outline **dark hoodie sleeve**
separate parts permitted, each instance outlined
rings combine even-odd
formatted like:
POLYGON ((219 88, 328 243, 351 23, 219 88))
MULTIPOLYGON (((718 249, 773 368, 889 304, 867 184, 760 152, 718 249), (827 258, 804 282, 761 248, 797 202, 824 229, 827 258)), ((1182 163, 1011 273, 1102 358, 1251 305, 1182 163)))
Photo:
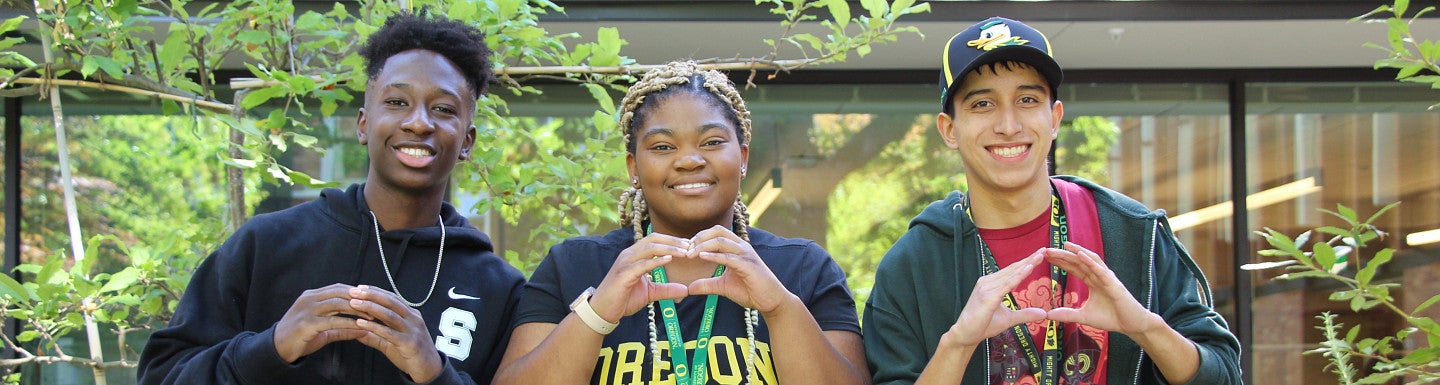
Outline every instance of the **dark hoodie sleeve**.
POLYGON ((932 353, 928 350, 924 335, 919 329, 921 324, 914 312, 918 301, 916 289, 911 285, 916 279, 913 273, 915 260, 926 242, 923 228, 911 228, 886 254, 877 268, 873 287, 863 312, 863 339, 869 368, 875 385, 913 384, 923 371, 932 353))
MULTIPOLYGON (((1240 347, 1237 339, 1228 329, 1226 321, 1212 309, 1209 286, 1202 286, 1204 278, 1202 272, 1187 252, 1175 239, 1167 223, 1157 228, 1155 266, 1156 304, 1154 309, 1171 327, 1191 341, 1196 347, 1200 357, 1200 364, 1197 372, 1188 384, 1241 384, 1241 371, 1239 365, 1239 355, 1240 347)), ((1142 377, 1148 377, 1158 384, 1166 383, 1161 372, 1153 364, 1145 366, 1149 373, 1141 373, 1142 377)))
POLYGON ((154 333, 142 351, 138 369, 138 382, 145 385, 164 384, 275 384, 288 373, 300 369, 280 359, 274 343, 273 326, 260 332, 244 331, 249 275, 248 262, 253 256, 254 238, 242 229, 206 259, 195 272, 169 326, 154 333))

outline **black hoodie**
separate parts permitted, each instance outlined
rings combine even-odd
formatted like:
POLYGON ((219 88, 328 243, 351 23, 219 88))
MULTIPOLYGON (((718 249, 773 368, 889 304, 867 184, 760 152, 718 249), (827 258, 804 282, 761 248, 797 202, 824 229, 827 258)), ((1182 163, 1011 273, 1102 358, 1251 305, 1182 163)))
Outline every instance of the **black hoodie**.
MULTIPOLYGON (((280 358, 273 342, 275 325, 303 292, 332 284, 369 285, 393 291, 377 250, 375 227, 362 193, 364 185, 353 185, 345 191, 326 188, 318 199, 278 212, 259 215, 245 224, 197 268, 169 326, 154 333, 142 352, 138 371, 140 384, 410 384, 409 378, 380 352, 355 341, 335 342, 290 364, 280 358)), ((443 371, 431 384, 489 384, 506 347, 514 311, 524 279, 521 273, 496 256, 488 236, 474 228, 450 204, 444 204, 441 211, 446 233, 443 260, 433 294, 419 310, 445 362, 443 371)), ((410 301, 422 300, 435 275, 441 232, 437 226, 380 232, 386 256, 399 291, 410 301)))

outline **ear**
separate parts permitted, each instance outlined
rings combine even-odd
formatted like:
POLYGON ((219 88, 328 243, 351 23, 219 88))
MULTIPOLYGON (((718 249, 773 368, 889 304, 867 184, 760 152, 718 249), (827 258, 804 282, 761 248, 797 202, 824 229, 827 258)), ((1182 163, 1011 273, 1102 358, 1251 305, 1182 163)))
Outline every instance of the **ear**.
POLYGON ((1052 140, 1058 138, 1058 131, 1063 118, 1063 103, 1057 99, 1052 106, 1052 123, 1051 138, 1052 140))
POLYGON ((629 172, 629 179, 631 183, 631 187, 639 188, 638 177, 638 171, 636 167, 636 162, 634 153, 627 153, 626 159, 628 174, 629 172))
POLYGON ((360 145, 367 145, 368 143, 367 124, 366 111, 363 107, 358 110, 357 125, 357 135, 360 145))
POLYGON ((741 178, 744 179, 746 175, 746 171, 748 170, 748 152, 749 148, 748 145, 741 145, 740 148, 742 160, 741 167, 741 178))
POLYGON ((477 130, 476 126, 471 124, 466 131, 459 157, 460 160, 468 160, 476 137, 477 130))
POLYGON ((947 146, 952 149, 959 149, 960 143, 954 125, 954 120, 949 114, 942 112, 937 115, 937 129, 947 146))

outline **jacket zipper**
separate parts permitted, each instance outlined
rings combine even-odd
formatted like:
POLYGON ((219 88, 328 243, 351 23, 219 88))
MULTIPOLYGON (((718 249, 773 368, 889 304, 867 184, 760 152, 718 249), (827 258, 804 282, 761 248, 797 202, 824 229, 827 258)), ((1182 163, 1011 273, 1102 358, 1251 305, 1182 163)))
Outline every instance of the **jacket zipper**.
MULTIPOLYGON (((1146 310, 1151 310, 1153 306, 1154 280, 1155 258, 1155 241, 1159 234, 1159 220, 1155 219, 1152 225, 1152 230, 1149 245, 1147 276, 1147 286, 1145 306, 1146 310)), ((1145 354, 1142 347, 1136 361, 1133 384, 1138 385, 1140 381, 1141 368, 1145 354)))

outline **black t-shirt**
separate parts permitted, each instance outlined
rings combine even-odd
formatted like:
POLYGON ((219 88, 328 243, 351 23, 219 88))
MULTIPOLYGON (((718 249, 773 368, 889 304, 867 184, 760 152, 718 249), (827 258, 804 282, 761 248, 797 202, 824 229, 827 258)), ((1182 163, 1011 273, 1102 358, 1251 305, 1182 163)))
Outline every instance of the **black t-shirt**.
MULTIPOLYGON (((605 235, 572 238, 552 247, 526 285, 517 310, 517 325, 534 322, 558 324, 570 312, 569 304, 587 288, 599 285, 622 250, 634 243, 632 228, 621 228, 605 235)), ((804 302, 822 330, 842 330, 860 333, 854 300, 845 281, 845 274, 827 253, 811 240, 782 238, 759 229, 749 228, 751 245, 784 286, 804 302)), ((649 347, 650 331, 647 321, 648 312, 643 309, 635 314, 623 317, 615 330, 604 338, 591 383, 601 385, 655 384, 673 380, 665 329, 658 315, 654 319, 662 360, 657 373, 649 347)), ((743 308, 724 297, 719 297, 709 351, 709 384, 739 384, 745 382, 745 358, 750 342, 746 334, 743 308)), ((693 350, 705 303, 705 296, 693 296, 675 304, 686 348, 693 350)), ((777 383, 769 347, 770 335, 763 318, 755 330, 756 348, 754 363, 757 373, 755 385, 777 383)), ((692 350, 686 353, 689 360, 694 360, 692 350)))

